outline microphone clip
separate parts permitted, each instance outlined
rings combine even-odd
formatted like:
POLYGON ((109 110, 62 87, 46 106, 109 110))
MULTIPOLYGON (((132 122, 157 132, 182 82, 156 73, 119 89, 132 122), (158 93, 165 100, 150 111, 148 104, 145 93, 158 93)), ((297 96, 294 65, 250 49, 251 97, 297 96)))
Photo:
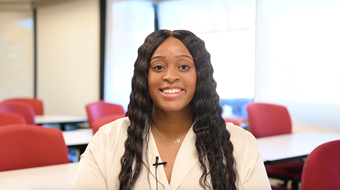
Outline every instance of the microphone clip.
POLYGON ((165 165, 168 163, 166 162, 158 162, 159 158, 160 157, 156 156, 156 161, 153 165, 153 166, 157 166, 156 167, 160 165, 165 165))

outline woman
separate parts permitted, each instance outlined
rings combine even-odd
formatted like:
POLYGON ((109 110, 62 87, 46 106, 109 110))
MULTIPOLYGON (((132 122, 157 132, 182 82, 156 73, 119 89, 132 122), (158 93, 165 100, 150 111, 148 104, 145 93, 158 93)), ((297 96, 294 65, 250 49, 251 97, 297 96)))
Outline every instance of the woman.
POLYGON ((205 48, 204 42, 191 32, 182 30, 173 31, 163 30, 158 30, 149 35, 142 46, 138 50, 138 57, 135 63, 135 69, 132 81, 132 90, 126 117, 101 127, 89 144, 80 161, 78 170, 73 189, 116 189, 127 190, 134 189, 138 190, 149 189, 172 189, 191 190, 203 189, 226 190, 269 190, 270 186, 261 157, 259 155, 256 140, 250 133, 230 123, 226 124, 222 116, 222 109, 219 103, 219 97, 216 91, 216 83, 213 77, 213 70, 210 60, 210 55, 205 48))

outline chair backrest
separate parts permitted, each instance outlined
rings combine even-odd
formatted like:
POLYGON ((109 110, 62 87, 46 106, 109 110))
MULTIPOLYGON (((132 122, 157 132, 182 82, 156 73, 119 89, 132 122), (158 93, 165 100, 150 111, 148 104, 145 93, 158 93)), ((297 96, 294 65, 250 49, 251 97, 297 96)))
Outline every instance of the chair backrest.
POLYGON ((124 108, 120 105, 111 103, 108 103, 102 100, 100 101, 94 102, 87 105, 86 104, 86 108, 88 119, 88 121, 91 127, 91 124, 101 118, 112 115, 122 115, 123 117, 125 116, 125 112, 124 108))
POLYGON ((124 116, 120 114, 116 115, 112 115, 104 117, 92 123, 91 127, 93 131, 93 135, 98 131, 100 127, 106 124, 116 120, 120 118, 123 118, 124 116))
POLYGON ((328 190, 339 190, 340 188, 340 140, 328 142, 323 144, 314 149, 308 156, 305 162, 302 174, 301 185, 301 190, 319 190, 323 189, 328 190))
POLYGON ((26 124, 25 119, 21 115, 13 113, 0 113, 0 126, 16 124, 26 124))
POLYGON ((19 169, 35 167, 53 165, 58 164, 69 163, 67 146, 66 145, 61 130, 53 128, 46 128, 41 126, 33 125, 8 125, 0 127, 0 171, 3 171, 19 169))
POLYGON ((240 122, 236 119, 232 118, 225 118, 223 119, 227 122, 230 122, 237 126, 240 126, 240 122))
POLYGON ((292 132, 292 125, 290 116, 288 111, 286 107, 280 105, 265 103, 250 103, 246 106, 248 114, 249 127, 251 132, 256 138, 277 135, 284 134, 288 134, 292 132))
POLYGON ((35 118, 34 111, 32 107, 24 103, 12 102, 4 102, 0 103, 0 112, 9 113, 15 113, 20 115, 24 117, 26 124, 35 124, 35 118))
POLYGON ((11 98, 13 99, 9 99, 2 101, 5 102, 14 102, 25 103, 31 105, 33 107, 35 115, 43 115, 44 113, 43 107, 43 103, 42 100, 35 98, 11 98))

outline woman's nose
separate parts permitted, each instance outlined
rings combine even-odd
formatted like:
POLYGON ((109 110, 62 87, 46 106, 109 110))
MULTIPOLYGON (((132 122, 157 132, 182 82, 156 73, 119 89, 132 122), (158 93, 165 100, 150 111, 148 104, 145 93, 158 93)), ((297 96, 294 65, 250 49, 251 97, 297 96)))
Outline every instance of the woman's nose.
POLYGON ((176 69, 174 69, 168 68, 166 72, 164 73, 163 80, 164 80, 171 83, 178 81, 180 77, 179 76, 176 69))

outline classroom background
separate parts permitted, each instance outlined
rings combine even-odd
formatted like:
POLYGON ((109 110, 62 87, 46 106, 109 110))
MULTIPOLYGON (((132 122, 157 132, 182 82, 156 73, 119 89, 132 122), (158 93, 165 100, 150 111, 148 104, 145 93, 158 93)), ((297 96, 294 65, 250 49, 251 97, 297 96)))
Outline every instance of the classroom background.
POLYGON ((225 0, 139 1, 97 0, 0 0, 0 101, 12 97, 36 97, 43 100, 45 113, 81 116, 86 117, 85 105, 100 99, 123 105, 126 109, 129 99, 131 78, 138 49, 146 35, 157 29, 187 29, 192 31, 204 40, 211 55, 220 96, 225 116, 246 116, 243 105, 250 101, 282 104, 288 108, 293 121, 294 130, 309 128, 338 131, 340 127, 340 27, 338 18, 340 18, 340 0, 288 0, 284 1, 274 0, 225 0))

